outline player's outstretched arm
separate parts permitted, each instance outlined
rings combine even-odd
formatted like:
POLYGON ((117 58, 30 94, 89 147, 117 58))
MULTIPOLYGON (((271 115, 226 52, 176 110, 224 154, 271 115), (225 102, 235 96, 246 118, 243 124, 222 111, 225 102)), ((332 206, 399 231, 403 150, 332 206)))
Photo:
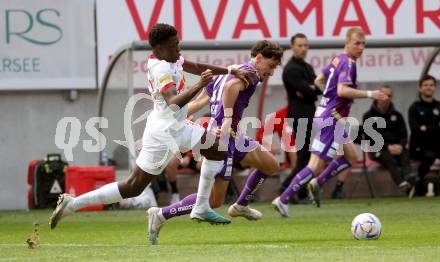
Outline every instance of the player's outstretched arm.
POLYGON ((192 61, 185 60, 184 64, 183 65, 183 69, 184 71, 192 74, 199 75, 206 70, 211 70, 213 73, 213 75, 231 74, 233 75, 242 81, 247 85, 250 82, 253 82, 254 77, 255 73, 254 71, 237 69, 231 66, 227 68, 223 67, 220 67, 208 64, 191 62, 192 61), (249 79, 253 80, 249 81, 249 79))
POLYGON ((191 101, 188 105, 188 115, 191 115, 197 112, 203 108, 203 107, 209 103, 210 97, 204 88, 200 94, 199 94, 195 100, 191 101))
POLYGON ((388 96, 383 93, 379 90, 370 91, 364 90, 360 90, 352 88, 350 85, 344 84, 338 84, 337 89, 337 95, 342 98, 353 99, 366 98, 370 98, 376 100, 380 100, 384 101, 388 99, 388 96))
POLYGON ((195 85, 190 88, 179 94, 177 94, 177 92, 176 88, 169 88, 162 92, 162 95, 169 106, 173 105, 177 105, 180 108, 186 105, 192 98, 198 94, 201 89, 211 81, 212 81, 212 71, 210 70, 206 70, 201 74, 201 78, 200 79, 195 85))
POLYGON ((201 73, 208 69, 212 71, 214 75, 228 74, 228 68, 222 67, 201 63, 197 63, 186 60, 185 61, 183 65, 183 70, 186 72, 197 75, 201 75, 201 73))

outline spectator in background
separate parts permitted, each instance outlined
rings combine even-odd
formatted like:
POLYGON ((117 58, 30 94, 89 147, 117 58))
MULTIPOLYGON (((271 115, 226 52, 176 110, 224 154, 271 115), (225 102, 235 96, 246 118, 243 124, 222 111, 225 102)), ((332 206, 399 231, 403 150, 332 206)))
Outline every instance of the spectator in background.
MULTIPOLYGON (((297 165, 292 171, 291 175, 283 182, 279 192, 283 192, 289 185, 294 176, 307 165, 310 157, 309 145, 314 114, 316 109, 315 103, 318 95, 322 93, 320 89, 313 84, 316 76, 312 66, 305 61, 308 50, 308 41, 306 36, 300 32, 291 37, 291 48, 293 55, 284 68, 282 75, 282 80, 288 96, 288 110, 287 117, 294 119, 293 128, 293 133, 302 135, 301 139, 297 139, 296 143, 298 148, 297 157, 297 165), (305 117, 308 121, 306 132, 302 132, 298 133, 298 119, 305 117), (297 143, 302 140, 305 134, 304 144, 301 148, 301 143, 297 143)), ((303 194, 299 193, 298 195, 308 195, 304 189, 303 194)))
POLYGON ((373 128, 381 135, 384 140, 384 145, 380 152, 369 152, 369 157, 373 160, 378 162, 386 169, 390 172, 392 178, 396 185, 403 189, 408 189, 409 184, 405 179, 410 179, 411 169, 409 158, 409 152, 407 148, 408 136, 406 124, 402 114, 395 109, 393 103, 392 103, 393 91, 392 87, 388 85, 383 85, 378 88, 383 93, 388 96, 388 100, 373 101, 371 108, 363 115, 363 122, 370 118, 383 118, 386 123, 386 128, 377 128, 377 124, 373 124, 373 128))
MULTIPOLYGON (((434 97, 437 81, 432 75, 425 75, 420 79, 418 88, 419 94, 419 99, 413 103, 409 109, 409 122, 411 131, 410 144, 410 152, 411 158, 421 161, 418 170, 418 176, 423 184, 425 183, 424 179, 426 174, 428 173, 436 158, 439 158, 440 154, 440 103, 434 97)), ((414 194, 414 190, 411 191, 410 197, 414 194)))

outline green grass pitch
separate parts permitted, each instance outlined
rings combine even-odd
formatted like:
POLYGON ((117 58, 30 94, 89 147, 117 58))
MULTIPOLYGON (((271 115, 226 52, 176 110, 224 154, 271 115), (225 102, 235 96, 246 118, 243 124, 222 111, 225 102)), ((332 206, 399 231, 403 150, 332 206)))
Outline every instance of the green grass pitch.
MULTIPOLYGON (((224 226, 216 226, 194 223, 186 216, 168 221, 162 229, 158 246, 151 246, 147 240, 145 211, 135 211, 79 212, 62 220, 55 230, 50 230, 48 224, 49 210, 42 211, 0 212, 0 261, 240 261, 440 261, 440 197, 408 199, 403 198, 324 201, 321 209, 310 205, 290 205, 294 219, 283 219, 272 210, 269 203, 260 203, 253 205, 264 213, 262 221, 250 222, 240 218, 233 220, 232 224, 224 226), (360 241, 352 239, 350 231, 351 221, 358 213, 370 212, 378 216, 382 223, 383 232, 380 240, 360 241), (35 249, 28 249, 25 241, 32 234, 34 221, 40 224, 39 236, 40 246, 35 249)), ((226 214, 226 205, 219 212, 226 214)))

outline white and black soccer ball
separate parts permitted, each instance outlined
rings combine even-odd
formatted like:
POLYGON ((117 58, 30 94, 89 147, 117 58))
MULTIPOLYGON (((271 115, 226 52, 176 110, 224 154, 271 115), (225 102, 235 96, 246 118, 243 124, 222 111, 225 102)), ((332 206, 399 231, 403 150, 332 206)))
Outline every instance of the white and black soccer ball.
POLYGON ((358 240, 374 240, 379 238, 382 232, 381 222, 376 216, 370 213, 363 213, 358 215, 353 219, 351 227, 351 231, 354 238, 358 240))

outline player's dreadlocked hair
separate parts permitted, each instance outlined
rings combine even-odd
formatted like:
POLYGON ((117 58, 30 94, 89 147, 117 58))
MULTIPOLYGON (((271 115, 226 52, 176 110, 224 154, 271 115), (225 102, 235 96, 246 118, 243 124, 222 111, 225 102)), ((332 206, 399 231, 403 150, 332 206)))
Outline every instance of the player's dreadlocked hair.
POLYGON ((177 30, 172 26, 168 24, 160 23, 158 23, 150 30, 149 35, 149 44, 153 47, 154 47, 161 43, 170 37, 173 36, 177 35, 177 30))
POLYGON ((259 41, 252 47, 251 52, 251 57, 255 57, 260 53, 263 57, 275 60, 281 62, 281 59, 283 55, 283 51, 284 51, 278 44, 267 40, 262 40, 260 41, 259 41))

